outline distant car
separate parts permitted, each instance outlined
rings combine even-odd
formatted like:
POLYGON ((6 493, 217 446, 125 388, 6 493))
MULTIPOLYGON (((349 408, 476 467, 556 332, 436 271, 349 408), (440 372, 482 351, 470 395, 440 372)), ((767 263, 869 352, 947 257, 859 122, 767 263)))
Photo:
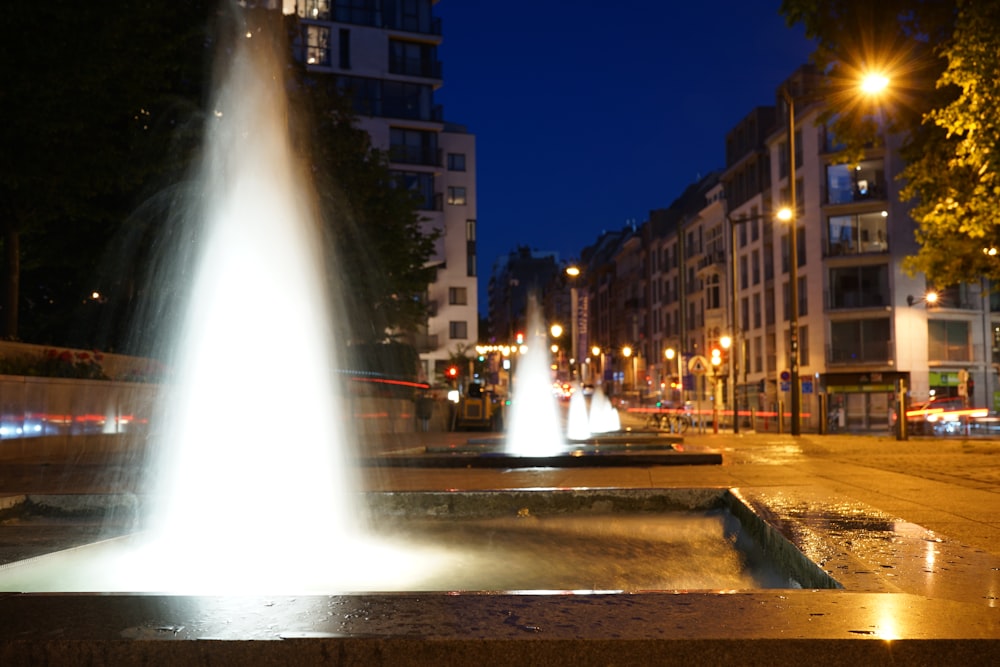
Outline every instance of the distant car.
POLYGON ((966 407, 964 398, 958 397, 942 397, 911 405, 907 410, 907 429, 910 433, 919 435, 945 432, 950 433, 958 421, 957 417, 949 418, 946 413, 962 410, 966 407))

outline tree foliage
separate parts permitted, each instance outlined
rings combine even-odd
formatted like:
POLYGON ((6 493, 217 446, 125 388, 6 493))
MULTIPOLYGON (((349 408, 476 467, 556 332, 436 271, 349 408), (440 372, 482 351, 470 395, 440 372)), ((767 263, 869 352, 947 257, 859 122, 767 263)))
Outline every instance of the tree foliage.
MULTIPOLYGON (((141 284, 158 246, 185 244, 170 208, 184 200, 194 161, 200 154, 206 104, 210 101, 212 62, 220 43, 215 32, 226 4, 217 0, 110 0, 82 5, 74 0, 54 0, 44 3, 14 3, 0 15, 0 36, 5 54, 0 61, 0 101, 6 113, 0 128, 0 245, 3 249, 0 336, 41 343, 122 349, 136 310, 164 314, 169 308, 150 304, 168 301, 181 291, 171 284, 141 284)), ((320 205, 352 312, 352 339, 385 340, 387 330, 415 328, 427 316, 421 296, 434 274, 425 267, 433 249, 434 235, 424 233, 414 203, 404 191, 393 189, 385 157, 371 146, 368 134, 356 127, 348 103, 330 86, 332 80, 309 76, 300 66, 290 66, 291 105, 299 110, 300 148, 311 166, 320 205)))
POLYGON ((923 123, 936 129, 937 141, 931 144, 908 164, 903 175, 906 182, 903 196, 916 202, 912 215, 919 224, 917 235, 921 245, 919 252, 907 264, 912 270, 925 272, 934 283, 943 286, 970 281, 982 275, 1000 281, 1000 259, 990 249, 1000 248, 1000 78, 1000 2, 959 1, 953 39, 940 50, 949 63, 938 81, 938 87, 957 89, 957 96, 948 103, 926 112, 923 123))
POLYGON ((876 139, 879 119, 904 138, 899 152, 905 163, 901 197, 913 204, 911 214, 917 226, 918 253, 905 263, 910 272, 924 272, 933 284, 944 286, 988 276, 1000 280, 1000 265, 982 250, 1000 244, 996 227, 998 119, 1000 113, 997 74, 1000 68, 1000 3, 995 0, 882 0, 876 3, 853 0, 784 0, 781 10, 790 24, 801 23, 818 47, 813 57, 824 76, 821 89, 829 102, 831 129, 846 148, 842 159, 853 160, 876 139), (860 76, 870 71, 884 71, 892 78, 888 95, 876 101, 865 100, 855 92, 860 76))
POLYGON ((217 3, 213 0, 178 0, 169 3, 116 0, 84 6, 71 0, 54 0, 44 3, 14 3, 0 13, 0 40, 4 45, 4 58, 0 59, 0 104, 5 109, 0 131, 0 223, 4 251, 3 336, 78 345, 90 343, 96 310, 88 294, 103 287, 95 282, 105 246, 132 209, 170 174, 180 171, 190 152, 190 120, 200 100, 208 27, 217 3))
POLYGON ((358 343, 375 343, 385 341, 397 332, 411 332, 427 321, 427 305, 423 297, 434 278, 434 268, 429 266, 438 232, 425 229, 418 212, 417 203, 408 191, 394 186, 386 154, 372 146, 370 134, 359 128, 348 99, 336 93, 330 76, 308 73, 297 66, 292 101, 307 117, 305 133, 300 139, 308 152, 321 215, 332 248, 330 274, 335 290, 343 295, 341 312, 350 314, 339 321, 349 339, 358 343))

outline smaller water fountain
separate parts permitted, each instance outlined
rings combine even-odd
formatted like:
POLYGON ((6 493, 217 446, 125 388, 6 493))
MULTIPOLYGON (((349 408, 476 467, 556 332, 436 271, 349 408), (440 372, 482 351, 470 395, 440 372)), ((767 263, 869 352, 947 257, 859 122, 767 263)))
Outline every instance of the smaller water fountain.
POLYGON ((589 430, 593 433, 604 433, 621 431, 621 423, 619 414, 603 390, 602 386, 597 386, 593 392, 589 414, 589 430))
POLYGON ((506 453, 521 456, 549 456, 563 452, 566 445, 557 402, 552 390, 553 380, 545 324, 536 298, 532 294, 528 304, 528 331, 524 353, 520 356, 513 380, 513 398, 509 420, 510 425, 505 442, 506 453))
POLYGON ((589 418, 587 402, 581 387, 577 383, 570 400, 567 422, 567 438, 571 441, 578 441, 585 440, 591 436, 592 432, 589 422, 589 418))

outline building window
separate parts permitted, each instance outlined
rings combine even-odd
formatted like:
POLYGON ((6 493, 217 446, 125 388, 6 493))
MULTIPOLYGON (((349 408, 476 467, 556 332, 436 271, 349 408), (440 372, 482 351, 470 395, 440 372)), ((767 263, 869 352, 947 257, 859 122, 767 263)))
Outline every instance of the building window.
POLYGON ((889 357, 889 318, 881 317, 876 319, 864 320, 849 320, 845 322, 830 322, 830 363, 836 364, 873 363, 884 363, 889 357))
POLYGON ((752 372, 763 372, 763 338, 759 336, 753 339, 753 367, 752 372))
POLYGON ((299 16, 306 18, 324 20, 329 20, 330 16, 330 0, 304 0, 298 4, 298 10, 299 16))
POLYGON ((885 210, 851 215, 832 216, 827 219, 827 254, 832 256, 865 253, 883 253, 888 251, 887 222, 889 213, 885 210))
POLYGON ((460 339, 468 339, 467 326, 467 321, 449 321, 449 338, 453 340, 460 339))
POLYGON ((466 222, 466 241, 476 241, 476 219, 467 219, 466 222))
POLYGON ((887 264, 859 266, 834 268, 830 270, 830 297, 829 301, 831 309, 876 307, 883 307, 889 303, 889 274, 887 264))
POLYGON ((449 287, 449 305, 467 305, 467 288, 463 287, 449 287))
POLYGON ((427 210, 437 210, 439 206, 435 204, 434 181, 434 174, 419 172, 411 172, 393 171, 391 175, 395 186, 409 191, 417 202, 418 209, 427 210))
POLYGON ((969 323, 965 321, 939 320, 928 320, 928 360, 935 361, 971 361, 969 339, 969 323))
POLYGON ((750 316, 749 299, 746 297, 742 297, 740 304, 740 313, 741 327, 744 332, 750 330, 750 316))
POLYGON ((392 162, 435 166, 439 165, 440 161, 438 146, 438 132, 417 130, 395 127, 390 127, 390 140, 389 157, 392 162))
POLYGON ((396 118, 419 120, 439 120, 440 111, 433 102, 433 88, 428 85, 386 80, 377 82, 381 85, 381 105, 380 112, 374 115, 396 118))
POLYGON ((799 329, 799 336, 798 340, 799 350, 799 364, 803 366, 809 366, 809 347, 808 326, 801 326, 799 329))
POLYGON ((752 284, 757 286, 760 282, 761 276, 760 267, 761 269, 760 259, 760 255, 758 250, 752 250, 752 284))
POLYGON ((808 315, 808 296, 807 277, 803 276, 798 278, 798 315, 803 316, 808 315))
POLYGON ((884 174, 884 165, 882 159, 872 159, 851 165, 847 164, 828 165, 826 169, 827 204, 840 204, 877 199, 885 199, 884 174))
POLYGON ((394 74, 431 78, 440 78, 441 72, 440 64, 437 59, 435 46, 423 43, 398 40, 390 40, 389 49, 389 71, 394 74))
POLYGON ((845 321, 831 323, 830 363, 853 363, 874 362, 883 363, 889 359, 890 333, 890 323, 888 318, 876 318, 845 321))
POLYGON ((306 63, 309 65, 330 66, 330 32, 329 28, 315 25, 305 25, 306 35, 306 63))
POLYGON ((450 205, 466 205, 466 187, 461 187, 449 186, 448 189, 447 203, 450 205))
POLYGON ((747 257, 744 255, 739 257, 740 283, 740 289, 744 290, 748 288, 748 268, 747 257))
POLYGON ((447 158, 447 168, 451 171, 466 171, 466 157, 464 153, 448 153, 447 158))
POLYGON ((721 302, 720 279, 718 275, 711 275, 706 280, 706 308, 712 310, 717 309, 721 307, 721 302))
POLYGON ((339 57, 339 67, 346 70, 351 68, 351 43, 350 38, 351 34, 349 29, 339 29, 339 41, 338 45, 339 57))
POLYGON ((762 325, 762 316, 761 295, 757 293, 753 295, 753 329, 759 329, 762 325))
POLYGON ((466 245, 467 269, 467 276, 472 277, 476 276, 477 272, 476 255, 476 241, 467 241, 466 245))

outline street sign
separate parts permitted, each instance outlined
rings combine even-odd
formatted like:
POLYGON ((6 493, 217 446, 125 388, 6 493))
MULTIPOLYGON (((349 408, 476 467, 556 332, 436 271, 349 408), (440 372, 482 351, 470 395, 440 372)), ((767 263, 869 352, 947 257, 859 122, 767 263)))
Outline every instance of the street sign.
POLYGON ((781 372, 779 377, 782 382, 789 382, 791 378, 791 376, 790 371, 786 370, 785 370, 781 372))
POLYGON ((691 373, 698 375, 703 375, 708 373, 709 362, 707 358, 701 355, 695 355, 688 361, 688 368, 691 373))

